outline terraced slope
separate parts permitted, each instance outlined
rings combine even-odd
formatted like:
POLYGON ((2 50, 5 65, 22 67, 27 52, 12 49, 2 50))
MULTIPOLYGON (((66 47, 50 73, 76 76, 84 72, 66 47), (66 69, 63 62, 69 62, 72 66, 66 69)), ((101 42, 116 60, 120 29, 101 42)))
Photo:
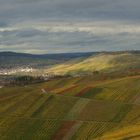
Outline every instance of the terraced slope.
POLYGON ((140 127, 140 86, 140 79, 139 75, 134 77, 129 77, 118 79, 102 81, 96 81, 91 77, 86 77, 66 78, 53 80, 45 83, 33 85, 22 87, 18 87, 0 88, 0 139, 3 140, 90 140, 99 139, 112 140, 139 138, 140 132, 139 133, 140 127))

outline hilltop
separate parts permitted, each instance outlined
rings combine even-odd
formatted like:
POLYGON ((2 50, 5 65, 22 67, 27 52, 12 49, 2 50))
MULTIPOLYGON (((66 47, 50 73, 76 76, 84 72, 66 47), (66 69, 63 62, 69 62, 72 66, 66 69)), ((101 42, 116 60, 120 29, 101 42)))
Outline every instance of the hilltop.
POLYGON ((64 75, 68 74, 72 75, 79 74, 84 74, 100 73, 105 73, 120 72, 135 71, 139 71, 140 69, 140 53, 139 51, 137 52, 102 52, 98 54, 91 56, 87 57, 89 58, 71 60, 61 64, 55 65, 46 71, 49 72, 47 73, 52 72, 58 75, 64 75))

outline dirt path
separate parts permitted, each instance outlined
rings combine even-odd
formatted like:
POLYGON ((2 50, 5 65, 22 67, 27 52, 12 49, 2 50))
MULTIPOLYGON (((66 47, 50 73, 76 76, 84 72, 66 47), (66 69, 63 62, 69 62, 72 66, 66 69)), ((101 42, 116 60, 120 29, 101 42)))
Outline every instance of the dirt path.
POLYGON ((44 89, 41 89, 42 93, 46 93, 48 92, 44 89))

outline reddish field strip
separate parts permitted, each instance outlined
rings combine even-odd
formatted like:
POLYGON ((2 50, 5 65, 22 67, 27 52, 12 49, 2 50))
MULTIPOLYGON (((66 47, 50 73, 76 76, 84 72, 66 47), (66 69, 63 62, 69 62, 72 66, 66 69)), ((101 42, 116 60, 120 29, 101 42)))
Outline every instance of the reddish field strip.
POLYGON ((53 137, 52 140, 62 140, 63 138, 70 130, 75 124, 77 122, 73 121, 66 121, 62 123, 62 124, 57 131, 53 137))
POLYGON ((77 87, 77 85, 72 85, 74 86, 70 86, 70 87, 65 89, 60 92, 56 93, 58 94, 61 94, 71 91, 72 89, 77 87))
POLYGON ((10 95, 6 97, 0 97, 0 101, 8 100, 9 99, 19 96, 21 94, 17 94, 15 95, 10 95))

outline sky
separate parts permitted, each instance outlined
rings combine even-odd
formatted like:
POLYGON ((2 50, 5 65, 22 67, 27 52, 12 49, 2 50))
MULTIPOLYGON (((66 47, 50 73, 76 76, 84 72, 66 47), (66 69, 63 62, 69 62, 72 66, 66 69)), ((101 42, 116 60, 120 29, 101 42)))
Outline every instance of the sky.
POLYGON ((140 0, 0 0, 0 52, 5 51, 9 51, 29 53, 37 54, 54 53, 86 52, 95 51, 109 51, 132 50, 140 50, 140 0))

